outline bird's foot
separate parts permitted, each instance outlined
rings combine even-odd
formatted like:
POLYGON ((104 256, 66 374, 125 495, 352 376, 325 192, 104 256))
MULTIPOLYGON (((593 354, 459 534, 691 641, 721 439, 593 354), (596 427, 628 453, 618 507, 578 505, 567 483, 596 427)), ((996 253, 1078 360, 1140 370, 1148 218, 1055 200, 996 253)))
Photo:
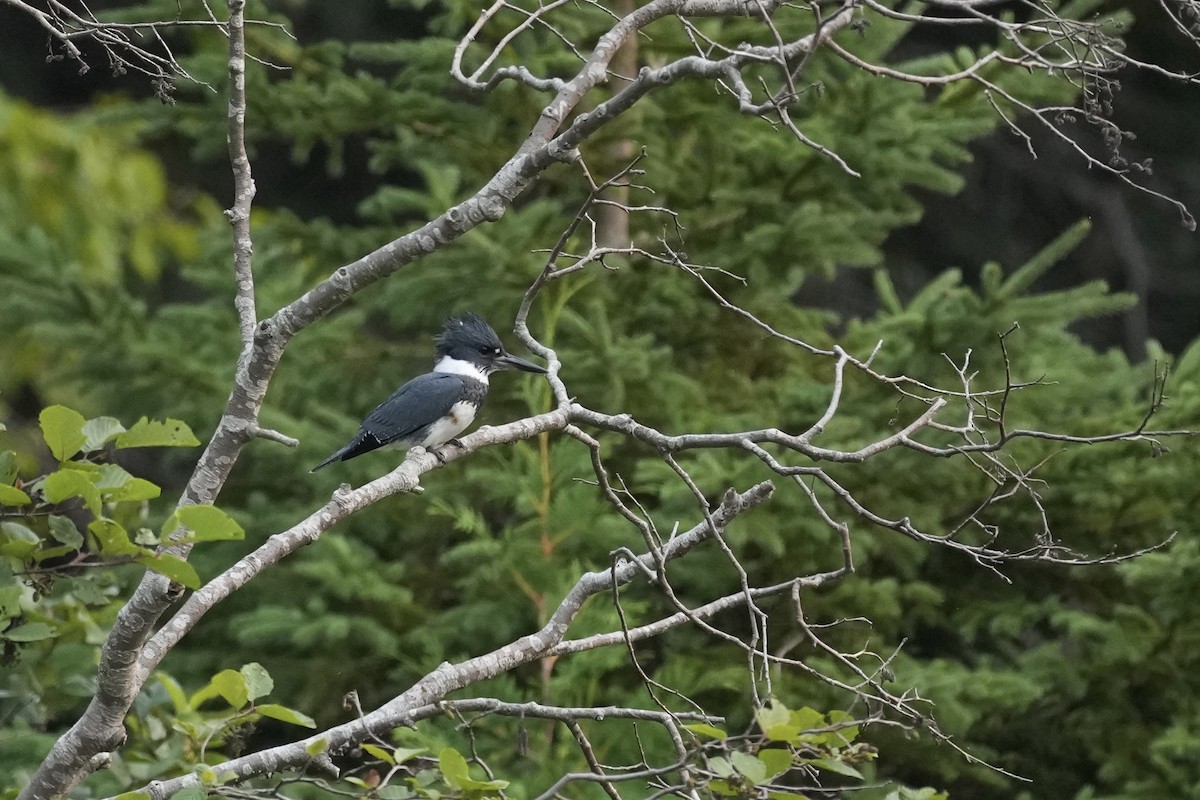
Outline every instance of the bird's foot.
POLYGON ((449 446, 453 446, 461 450, 465 448, 462 442, 456 438, 452 438, 436 449, 431 450, 431 451, 442 465, 446 464, 446 458, 442 451, 449 446))

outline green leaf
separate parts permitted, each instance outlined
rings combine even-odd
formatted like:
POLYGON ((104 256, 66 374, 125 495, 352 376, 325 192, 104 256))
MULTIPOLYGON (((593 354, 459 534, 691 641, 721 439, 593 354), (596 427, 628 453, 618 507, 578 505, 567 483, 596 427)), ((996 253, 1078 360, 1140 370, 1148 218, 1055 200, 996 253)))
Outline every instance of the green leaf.
POLYGON ((399 765, 404 763, 418 755, 427 752, 427 748, 394 748, 392 755, 395 760, 395 764, 399 765))
POLYGON ((150 793, 146 791, 132 791, 116 795, 113 800, 152 800, 152 797, 150 793))
POLYGON ((58 515, 50 515, 48 521, 49 534, 57 541, 76 549, 83 546, 84 538, 74 522, 69 518, 58 515))
POLYGON ((58 635, 56 631, 46 623, 38 622, 30 622, 0 633, 0 637, 16 642, 32 642, 52 638, 58 635))
POLYGON ((239 672, 231 669, 221 671, 211 679, 210 684, 216 691, 232 708, 239 709, 245 706, 249 700, 245 677, 239 672))
POLYGON ((395 784, 378 788, 374 793, 381 800, 406 800, 416 796, 411 787, 395 784))
POLYGON ((88 439, 83 430, 86 421, 82 415, 75 411, 60 405, 54 405, 43 410, 39 416, 39 422, 44 438, 52 453, 59 462, 63 462, 78 453, 88 439))
POLYGON ((109 499, 115 502, 139 502, 158 498, 161 494, 161 489, 155 484, 147 480, 134 477, 122 487, 109 495, 109 499))
POLYGON ((365 743, 360 747, 375 758, 380 760, 390 765, 395 765, 395 760, 392 754, 386 749, 373 744, 365 743))
POLYGON ((132 428, 116 436, 115 446, 120 449, 138 447, 173 447, 182 446, 187 447, 196 446, 200 444, 187 424, 179 420, 152 421, 143 416, 132 428))
POLYGON ((498 790, 508 787, 508 782, 499 780, 487 781, 480 781, 470 777, 468 764, 462 754, 453 748, 447 747, 439 751, 438 758, 440 770, 446 783, 453 788, 463 791, 498 790))
POLYGON ((767 775, 767 767, 758 757, 742 751, 734 751, 731 755, 731 760, 734 767, 747 781, 755 785, 765 782, 767 775))
POLYGON ((720 779, 715 779, 709 782, 709 789, 718 795, 725 797, 732 797, 742 795, 740 789, 731 785, 729 781, 720 779))
POLYGON ((16 542, 23 542, 31 544, 38 544, 42 541, 38 534, 23 524, 14 522, 0 522, 0 531, 9 541, 16 542))
POLYGON ((193 566, 183 559, 167 553, 147 554, 134 559, 140 564, 169 578, 176 583, 190 589, 196 589, 200 587, 201 581, 193 566))
POLYGON ((46 476, 42 482, 42 492, 48 502, 59 503, 74 497, 82 497, 90 510, 98 516, 102 511, 102 504, 100 492, 92 482, 90 473, 83 470, 68 468, 63 468, 46 476))
POLYGON ((790 724, 803 731, 826 727, 826 722, 824 714, 808 706, 790 713, 790 724))
POLYGON ((100 586, 85 577, 67 579, 71 594, 82 603, 89 606, 98 606, 107 604, 112 598, 103 591, 100 586))
POLYGON ((810 760, 806 762, 824 770, 860 780, 864 780, 862 774, 852 766, 836 759, 828 758, 810 760))
POLYGON ((29 504, 31 501, 30 497, 22 490, 10 485, 0 483, 0 505, 13 506, 20 506, 29 504))
POLYGON ((735 771, 729 760, 723 757, 710 758, 708 763, 709 769, 715 774, 723 778, 728 778, 734 776, 735 771))
POLYGON ((244 531, 239 524, 223 511, 211 505, 191 505, 178 509, 162 526, 162 536, 167 537, 181 526, 189 529, 190 533, 181 538, 171 540, 178 542, 228 541, 244 539, 244 531))
POLYGON ((89 453, 102 449, 107 442, 126 430, 119 420, 106 416, 101 416, 87 421, 82 427, 82 432, 85 436, 85 441, 82 447, 83 451, 89 453))
POLYGON ((303 713, 299 711, 275 704, 263 704, 255 707, 255 711, 263 716, 289 723, 309 728, 315 728, 316 724, 314 720, 303 713))
POLYGON ((788 724, 790 717, 790 711, 786 706, 774 700, 769 700, 767 704, 757 710, 755 716, 760 728, 765 732, 774 726, 788 724))
POLYGON ((761 749, 757 755, 766 768, 768 780, 788 771, 793 765, 793 756, 789 750, 781 748, 761 749))
POLYGON ((116 464, 104 464, 95 466, 91 479, 94 486, 104 492, 109 492, 120 488, 134 478, 130 473, 116 464))
POLYGON ((38 550, 33 554, 33 558, 39 563, 48 559, 59 557, 75 551, 76 548, 66 545, 59 545, 38 550))
POLYGON ((22 588, 16 584, 8 586, 0 587, 0 622, 15 618, 21 614, 20 601, 22 593, 22 588))
POLYGON ((756 718, 761 727, 768 727, 775 724, 785 724, 790 718, 790 710, 782 703, 775 699, 769 699, 765 705, 756 712, 756 718))
MULTIPOLYGON (((832 732, 830 735, 839 739, 845 744, 851 744, 858 738, 861 728, 857 725, 848 725, 832 732)), ((839 710, 835 710, 828 713, 829 723, 832 725, 843 725, 854 720, 854 716, 844 711, 839 710)))
POLYGON ((328 749, 329 743, 328 739, 321 738, 305 745, 305 751, 311 756, 317 756, 323 753, 328 749))
POLYGON ((456 789, 466 789, 466 784, 470 782, 469 769, 465 759, 456 749, 447 747, 441 750, 438 755, 439 768, 447 784, 456 789))
POLYGON ((728 734, 723 730, 707 723, 692 723, 681 726, 685 729, 699 736, 720 740, 727 738, 728 734))
POLYGON ((185 693, 179 683, 172 677, 163 673, 155 673, 155 677, 166 692, 172 702, 174 710, 177 715, 189 710, 190 707, 185 693))
POLYGON ((253 700, 268 694, 273 690, 273 681, 267 670, 260 664, 256 662, 250 662, 242 667, 240 671, 244 679, 249 699, 253 700))
POLYGON ((21 560, 31 559, 39 546, 34 543, 23 541, 8 541, 0 545, 0 555, 2 555, 21 560))
POLYGON ((143 555, 148 553, 144 549, 134 544, 129 538, 123 526, 113 520, 105 518, 100 518, 89 523, 88 530, 95 538, 103 555, 110 556, 143 555))

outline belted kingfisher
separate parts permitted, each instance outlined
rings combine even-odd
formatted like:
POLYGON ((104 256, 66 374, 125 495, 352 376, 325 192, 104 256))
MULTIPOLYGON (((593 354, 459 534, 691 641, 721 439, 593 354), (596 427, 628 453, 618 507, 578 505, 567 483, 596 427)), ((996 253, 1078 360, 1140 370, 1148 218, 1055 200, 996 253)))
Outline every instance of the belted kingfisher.
POLYGON ((489 374, 500 370, 513 369, 546 374, 546 368, 507 353, 494 330, 479 316, 469 313, 447 319, 440 335, 435 338, 435 365, 432 372, 417 377, 407 382, 368 415, 353 438, 344 446, 313 468, 312 473, 337 460, 347 460, 387 445, 394 445, 407 449, 418 445, 428 449, 436 448, 452 440, 472 423, 487 394, 489 374))

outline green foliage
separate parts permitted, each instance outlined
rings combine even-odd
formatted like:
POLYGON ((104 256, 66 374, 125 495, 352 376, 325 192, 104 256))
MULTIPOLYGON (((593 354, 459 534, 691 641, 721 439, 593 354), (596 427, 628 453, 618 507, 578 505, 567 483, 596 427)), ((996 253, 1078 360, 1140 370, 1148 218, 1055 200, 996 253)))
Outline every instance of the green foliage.
MULTIPOLYGON (((99 641, 141 569, 131 566, 57 574, 47 585, 19 585, 13 572, 85 553, 103 560, 139 562, 190 586, 294 522, 340 482, 360 483, 396 463, 379 452, 310 477, 305 468, 342 442, 372 405, 427 364, 431 336, 444 315, 469 308, 489 317, 501 331, 584 190, 569 167, 552 172, 505 216, 369 290, 294 341, 271 386, 263 423, 301 438, 300 452, 256 442, 245 450, 221 504, 251 530, 244 542, 241 525, 214 509, 156 507, 157 485, 177 487, 191 464, 139 451, 153 482, 102 461, 102 454, 121 449, 196 444, 183 423, 143 421, 126 429, 113 417, 84 417, 118 409, 124 420, 164 413, 194 421, 202 438, 227 398, 237 344, 226 228, 216 202, 192 191, 169 193, 163 168, 142 146, 186 146, 199 169, 224 170, 225 99, 201 87, 181 86, 176 108, 116 102, 68 118, 0 98, 0 408, 20 458, 0 454, 0 636, 21 661, 5 674, 0 783, 19 783, 94 692, 92 667, 99 641), (48 409, 36 426, 14 403, 20 390, 85 412, 48 409), (168 537, 201 544, 186 564, 152 549, 168 537), (46 468, 32 454, 39 426, 56 465, 46 468), (86 522, 61 512, 59 504, 88 512, 86 522)), ((953 796, 1135 798, 1185 796, 1197 786, 1194 759, 1200 725, 1192 676, 1200 669, 1191 587, 1200 579, 1200 553, 1190 535, 1199 501, 1195 448, 1173 444, 1159 459, 1148 443, 1064 451, 1035 441, 1014 446, 1014 456, 1040 469, 1045 506, 1059 538, 1095 554, 1150 545, 1161 533, 1186 534, 1166 552, 1123 566, 1073 572, 1026 566, 1008 570, 1014 587, 943 551, 854 524, 857 576, 804 602, 812 622, 871 617, 870 631, 849 621, 829 629, 839 643, 889 652, 905 643, 891 667, 904 687, 917 687, 956 742, 1034 781, 1031 790, 918 737, 908 740, 879 725, 858 728, 839 710, 845 697, 792 673, 776 681, 776 693, 808 705, 750 708, 744 654, 683 629, 637 649, 651 676, 731 719, 723 727, 691 725, 711 757, 713 796, 740 796, 781 781, 789 768, 864 787, 861 797, 936 800, 953 796), (759 729, 762 739, 726 744, 728 731, 759 729)), ((956 192, 970 142, 996 126, 988 99, 976 87, 926 94, 818 58, 795 119, 807 135, 838 152, 865 177, 852 180, 828 160, 715 99, 711 85, 682 85, 640 104, 626 123, 583 148, 599 177, 617 168, 608 145, 626 138, 646 148, 640 180, 681 215, 689 257, 739 274, 705 273, 716 289, 782 331, 865 355, 880 341, 877 368, 953 382, 952 360, 971 350, 977 387, 1002 385, 1005 366, 995 338, 1019 323, 1006 341, 1016 379, 1047 383, 1013 395, 1013 424, 1090 434, 1135 427, 1142 420, 1153 374, 1117 353, 1095 353, 1070 332, 1071 323, 1131 301, 1097 283, 1042 292, 1061 256, 1088 233, 1082 222, 1023 264, 955 268, 909 296, 883 261, 881 244, 889 233, 923 213, 914 191, 956 192), (852 266, 873 267, 879 311, 844 320, 806 303, 812 277, 852 266)), ((564 437, 486 451, 431 474, 424 494, 380 503, 226 600, 163 664, 129 716, 130 746, 83 790, 99 794, 204 766, 240 749, 344 720, 341 698, 351 688, 368 708, 444 661, 479 655, 540 625, 580 572, 604 567, 617 548, 643 546, 589 484, 588 453, 564 437)), ((289 70, 274 74, 253 63, 247 74, 254 157, 287 147, 296 166, 348 167, 346 142, 361 143, 375 184, 358 203, 353 224, 307 217, 309 188, 264 192, 253 219, 259 308, 266 314, 332 271, 472 192, 521 141, 545 98, 507 86, 475 97, 451 87, 444 65, 463 22, 478 12, 460 0, 428 8, 433 35, 416 41, 299 44, 270 29, 251 29, 252 49, 289 70)), ((719 309, 693 277, 634 260, 556 283, 541 298, 531 321, 560 352, 568 385, 581 402, 673 431, 736 430, 766 424, 801 431, 825 410, 833 370, 719 309)), ((832 475, 878 511, 944 530, 987 491, 984 479, 958 462, 896 451, 832 475)), ((389 785, 372 784, 368 771, 353 772, 357 792, 379 798, 490 796, 503 781, 483 778, 454 719, 429 722, 362 749, 380 764, 405 767, 389 785)), ((797 492, 783 492, 730 529, 728 538, 748 570, 769 580, 838 566, 835 538, 797 492)), ((616 648, 517 671, 478 689, 511 700, 571 705, 648 702, 626 653, 616 648)), ((569 764, 585 769, 573 743, 533 723, 489 718, 472 726, 478 748, 517 797, 536 795, 569 764), (529 758, 515 756, 514 741, 530 741, 529 758)), ((653 452, 601 436, 605 460, 665 532, 696 519, 693 499, 653 452)), ((913 406, 855 376, 822 442, 834 447, 874 440, 913 415, 913 406)), ((700 550, 671 572, 683 602, 696 603, 738 588, 738 576, 719 552, 700 550)), ((604 763, 631 763, 639 752, 672 753, 666 736, 610 721, 588 730, 604 763)), ((548 407, 548 393, 532 376, 497 376, 481 423, 503 421, 548 407)), ((1200 402, 1200 343, 1176 360, 1163 427, 1193 427, 1200 402)), ((704 451, 681 459, 708 493, 762 478, 751 459, 704 451)), ((188 71, 219 87, 225 72, 224 38, 214 31, 189 37, 188 71)), ((564 66, 549 32, 535 30, 504 54, 533 68, 553 71, 564 66)), ((1074 87, 1000 69, 986 76, 1026 98, 1068 99, 1074 87)), ((630 585, 620 601, 632 625, 673 611, 657 591, 630 585)), ((884 61, 909 28, 887 20, 861 32, 864 55, 884 61)), ((677 31, 657 30, 641 56, 646 62, 693 46, 677 31)), ((611 603, 593 601, 572 636, 618 625, 611 603)), ((925 75, 957 70, 971 54, 940 54, 902 65, 925 75)), ((1037 509, 1018 504, 994 520, 1006 530, 1036 529, 1037 509)), ((639 214, 632 235, 644 246, 663 234, 664 219, 639 214)), ((704 34, 733 42, 748 28, 739 21, 704 34)), ((571 34, 593 30, 603 20, 590 6, 571 34)), ((798 645, 796 657, 836 670, 798 645)))
MULTIPOLYGON (((70 408, 51 405, 38 416, 44 444, 39 454, 0 450, 0 598, 0 652, 8 668, 0 685, 0 708, 9 722, 4 734, 41 742, 33 733, 61 714, 77 711, 93 692, 95 656, 106 631, 137 575, 122 565, 139 565, 161 573, 186 587, 197 588, 201 582, 193 565, 175 555, 155 549, 171 535, 176 541, 197 542, 240 539, 243 531, 226 513, 210 506, 192 506, 169 515, 161 537, 146 526, 153 513, 146 505, 161 494, 158 485, 133 475, 112 460, 124 449, 152 446, 189 446, 197 443, 187 425, 175 419, 153 424, 143 420, 129 430, 137 435, 123 441, 125 428, 111 416, 88 419, 70 408), (17 463, 44 463, 47 451, 55 464, 45 474, 23 479, 17 463)), ((15 780, 36 764, 36 759, 0 759, 0 784, 15 780)), ((273 705, 267 710, 245 709, 243 717, 259 714, 304 724, 304 716, 273 705)), ((246 681, 251 698, 270 690, 270 678, 247 667, 246 681)))
POLYGON ((130 747, 123 749, 113 765, 109 783, 116 779, 122 784, 141 783, 161 775, 197 772, 204 783, 211 786, 228 782, 232 777, 209 768, 240 750, 246 740, 267 719, 303 728, 314 728, 316 723, 305 714, 290 707, 259 701, 273 692, 274 683, 266 668, 252 661, 237 670, 226 669, 213 676, 204 686, 189 695, 172 677, 160 672, 154 675, 127 721, 131 736, 130 747))

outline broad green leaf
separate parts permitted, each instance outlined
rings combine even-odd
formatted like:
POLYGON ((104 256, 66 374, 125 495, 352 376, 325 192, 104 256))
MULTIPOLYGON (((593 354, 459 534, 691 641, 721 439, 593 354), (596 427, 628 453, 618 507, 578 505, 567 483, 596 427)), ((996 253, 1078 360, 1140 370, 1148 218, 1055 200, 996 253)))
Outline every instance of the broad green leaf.
POLYGON ((832 758, 819 759, 809 760, 808 763, 821 769, 838 774, 860 780, 863 780, 863 776, 858 770, 846 763, 832 758))
POLYGON ((30 622, 0 633, 0 637, 16 642, 29 642, 45 640, 57 636, 57 632, 48 624, 40 622, 30 622))
POLYGON ((115 502, 136 502, 158 498, 161 494, 161 489, 156 484, 144 479, 134 477, 124 485, 110 494, 109 499, 115 502))
POLYGON ((244 538, 244 530, 228 514, 212 505, 192 505, 178 509, 162 526, 162 536, 167 537, 181 526, 186 527, 191 532, 175 541, 194 542, 240 540, 244 538))
POLYGON ((243 666, 240 671, 244 679, 249 699, 253 700, 268 694, 273 690, 273 681, 268 672, 262 665, 256 662, 252 662, 243 666))
POLYGON ((685 729, 697 735, 719 740, 727 738, 728 734, 721 729, 707 723, 692 723, 681 726, 685 729))
POLYGON ((107 604, 112 598, 107 594, 95 583, 86 577, 68 579, 71 593, 80 601, 89 606, 98 606, 107 604))
POLYGON ((144 566, 169 578, 173 581, 190 589, 196 589, 200 587, 201 581, 193 566, 186 561, 176 556, 166 553, 150 554, 138 557, 136 561, 144 566))
POLYGON ((790 724, 783 724, 781 725, 773 725, 763 732, 769 740, 797 744, 803 738, 811 741, 811 737, 801 737, 803 730, 798 726, 790 724))
POLYGON ((427 748, 394 748, 392 755, 397 765, 404 763, 418 755, 427 752, 427 748))
MULTIPOLYGON (((841 740, 848 745, 852 743, 859 737, 860 729, 858 725, 846 725, 848 726, 835 730, 831 735, 841 740)), ((828 713, 829 723, 832 725, 842 725, 854 720, 854 716, 844 711, 839 710, 835 710, 828 713)))
POLYGON ((309 755, 314 757, 323 753, 328 749, 329 744, 328 739, 322 738, 305 745, 305 750, 309 755))
POLYGON ((79 452, 88 439, 83 430, 86 420, 82 415, 75 411, 60 405, 54 405, 43 410, 39 416, 39 422, 44 438, 52 453, 59 462, 64 462, 79 452))
POLYGON ((0 505, 13 506, 20 506, 29 504, 31 501, 30 497, 22 490, 10 485, 4 483, 0 483, 0 505))
POLYGON ((17 617, 21 614, 20 601, 22 593, 22 588, 17 585, 10 585, 8 586, 0 587, 0 622, 17 617))
POLYGON ((708 765, 710 770, 715 774, 723 778, 727 778, 731 777, 735 774, 735 770, 729 760, 723 757, 715 757, 708 760, 708 765))
POLYGON ((360 747, 375 758, 385 762, 390 765, 395 765, 395 760, 392 754, 386 749, 373 744, 363 743, 360 747))
POLYGON ((415 796, 415 792, 410 787, 398 784, 394 784, 378 788, 374 793, 381 800, 406 800, 415 796))
POLYGON ((731 760, 734 767, 746 780, 755 785, 765 782, 767 775, 767 767, 758 757, 742 751, 734 751, 731 755, 731 760))
POLYGON ((759 726, 764 732, 774 726, 788 723, 790 716, 789 709, 775 700, 769 700, 766 705, 756 711, 756 720, 759 726))
POLYGON ((77 548, 82 547, 84 540, 83 535, 71 519, 58 515, 50 515, 48 521, 49 533, 54 539, 62 544, 77 548))
POLYGON ((110 556, 140 555, 146 553, 145 549, 136 545, 130 540, 126 531, 119 523, 109 519, 101 518, 92 521, 87 528, 95 538, 103 555, 110 556))
POLYGON ((36 545, 40 543, 41 539, 38 534, 23 524, 15 522, 0 522, 0 531, 9 541, 16 542, 22 542, 36 545))
POLYGON ((55 558, 74 552, 77 549, 68 545, 58 545, 53 547, 43 548, 33 554, 34 559, 39 563, 48 559, 55 558))
POLYGON ((164 689, 171 700, 176 714, 180 714, 189 709, 189 705, 186 694, 176 680, 170 676, 163 673, 155 673, 155 677, 164 689))
POLYGON ((709 789, 718 795, 725 797, 732 797, 741 795, 742 793, 740 789, 733 786, 729 781, 721 779, 715 779, 709 782, 709 789))
POLYGON ((231 669, 225 669, 214 676, 210 683, 220 696, 226 700, 232 708, 239 709, 245 706, 249 700, 245 677, 239 672, 231 669))
POLYGON ((47 476, 42 482, 42 490, 46 500, 52 503, 59 503, 74 497, 82 497, 90 510, 98 516, 102 511, 102 504, 100 492, 91 481, 91 473, 79 469, 63 468, 47 476))
POLYGON ((826 722, 825 717, 822 713, 815 710, 810 707, 805 707, 798 710, 792 711, 790 715, 790 724, 803 731, 811 730, 826 727, 826 722))
POLYGON ((103 464, 96 467, 91 477, 92 483, 103 492, 109 492, 120 488, 134 478, 130 473, 118 465, 114 464, 103 464))
POLYGON ((438 754, 439 768, 447 784, 456 789, 463 789, 465 783, 470 780, 468 766, 463 756, 453 748, 443 748, 438 754))
POLYGON ((85 442, 82 446, 82 450, 89 453, 102 449, 107 442, 126 430, 119 420, 106 416, 101 416, 87 421, 82 427, 82 432, 85 436, 85 442))
POLYGON ((315 728, 316 724, 313 719, 299 711, 275 704, 263 704, 255 707, 255 711, 263 716, 289 723, 309 728, 315 728))
POLYGON ((143 417, 131 428, 117 436, 115 442, 117 448, 195 446, 200 444, 186 423, 179 420, 153 421, 143 417))
POLYGON ((0 555, 2 555, 21 560, 26 560, 32 558, 38 547, 38 544, 24 541, 7 541, 0 545, 0 555))
POLYGON ((757 755, 766 768, 768 780, 788 771, 793 765, 793 756, 789 750, 783 748, 773 749, 761 749, 757 755))

